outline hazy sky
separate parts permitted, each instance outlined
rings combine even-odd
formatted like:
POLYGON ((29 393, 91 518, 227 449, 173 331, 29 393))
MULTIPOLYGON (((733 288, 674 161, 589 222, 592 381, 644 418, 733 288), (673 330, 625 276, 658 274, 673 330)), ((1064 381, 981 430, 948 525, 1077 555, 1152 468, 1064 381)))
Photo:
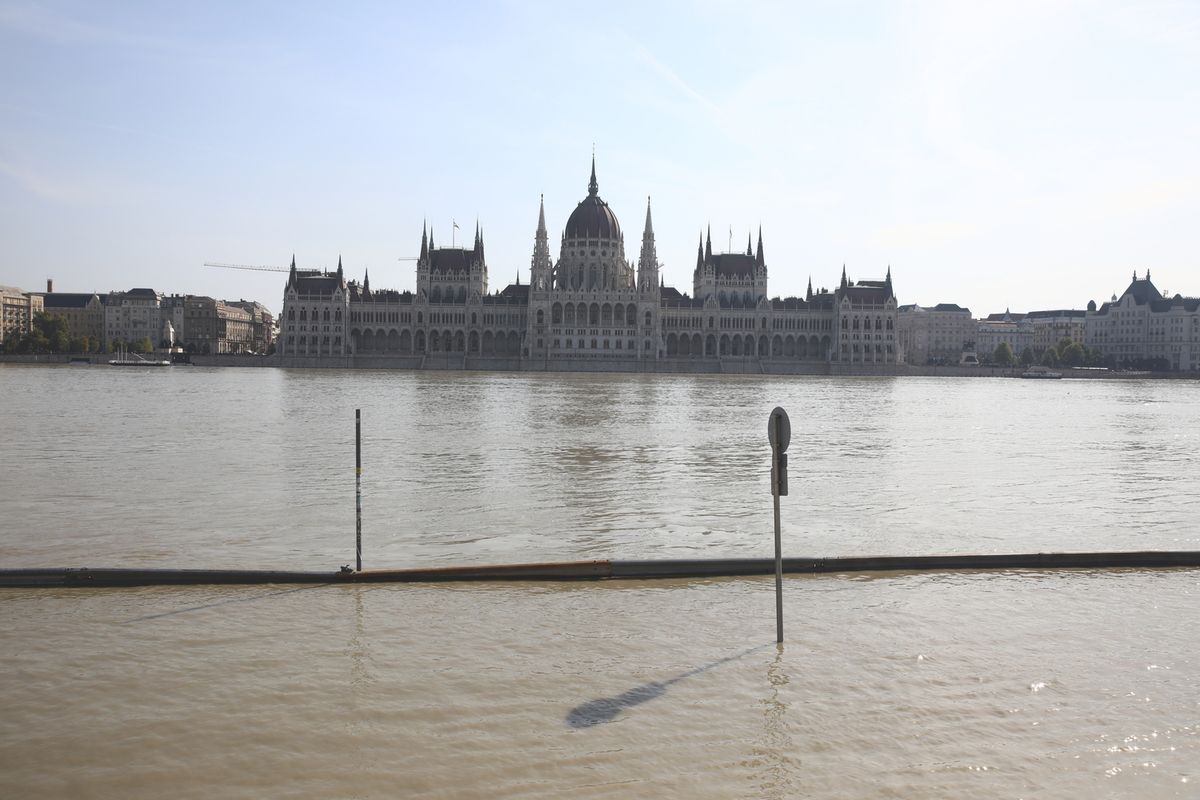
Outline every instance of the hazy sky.
POLYGON ((901 303, 957 302, 977 313, 1084 306, 1123 289, 1135 268, 1172 293, 1200 294, 1200 4, 1099 2, 739 3, 389 3, 343 8, 334 3, 16 3, 0 1, 0 283, 37 291, 52 276, 58 291, 105 291, 136 286, 281 304, 284 276, 203 268, 204 261, 262 264, 332 267, 340 254, 351 277, 369 267, 373 288, 413 288, 413 266, 424 218, 447 245, 454 219, 469 242, 477 217, 484 228, 492 289, 528 275, 540 193, 544 193, 553 251, 570 210, 585 196, 593 142, 601 192, 623 223, 627 256, 636 259, 649 195, 666 282, 690 293, 698 234, 711 223, 715 249, 744 249, 748 231, 762 226, 772 294, 802 294, 807 282, 833 287, 844 263, 851 279, 881 278, 890 264, 901 303))

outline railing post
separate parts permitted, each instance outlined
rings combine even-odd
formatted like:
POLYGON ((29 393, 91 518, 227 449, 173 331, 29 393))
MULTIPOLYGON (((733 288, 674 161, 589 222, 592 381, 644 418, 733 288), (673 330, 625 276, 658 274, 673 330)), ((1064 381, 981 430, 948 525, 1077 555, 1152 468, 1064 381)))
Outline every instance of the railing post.
POLYGON ((356 487, 356 571, 362 572, 362 527, 361 478, 362 474, 361 457, 361 409, 356 409, 355 449, 356 471, 355 479, 356 487))
POLYGON ((782 559, 780 511, 780 496, 787 495, 787 458, 786 453, 790 440, 790 423, 787 413, 780 407, 776 407, 771 413, 768 423, 768 439, 772 449, 771 490, 773 498, 776 587, 776 617, 777 643, 783 642, 782 559))

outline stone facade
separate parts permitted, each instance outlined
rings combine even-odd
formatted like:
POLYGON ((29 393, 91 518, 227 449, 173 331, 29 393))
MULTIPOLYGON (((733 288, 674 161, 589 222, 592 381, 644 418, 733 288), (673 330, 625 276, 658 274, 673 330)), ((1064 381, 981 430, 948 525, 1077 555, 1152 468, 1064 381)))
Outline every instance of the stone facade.
POLYGON ((67 322, 71 337, 88 337, 90 341, 100 343, 104 342, 105 313, 102 297, 96 293, 58 293, 48 292, 42 296, 45 313, 63 317, 67 322))
POLYGON ((136 343, 148 338, 153 346, 158 347, 163 332, 162 297, 156 290, 146 288, 136 288, 126 291, 109 292, 104 301, 104 342, 107 349, 112 350, 122 345, 136 343))
POLYGON ((1082 310, 1047 310, 1030 312, 1025 316, 1033 335, 1033 347, 1036 352, 1059 344, 1064 339, 1083 344, 1085 340, 1085 322, 1086 312, 1082 310))
POLYGON ((1033 347, 1033 329, 1025 313, 1014 313, 1007 310, 1002 313, 994 313, 984 319, 978 320, 976 327, 976 346, 978 354, 993 354, 1000 343, 1007 342, 1016 356, 1020 357, 1024 351, 1033 347))
POLYGON ((32 322, 34 315, 44 310, 41 294, 23 292, 20 288, 0 286, 0 345, 9 337, 22 337, 32 331, 32 322))
POLYGON ((1137 366, 1141 363, 1157 360, 1174 370, 1200 371, 1200 298, 1182 296, 1164 297, 1153 284, 1148 270, 1142 280, 1134 272, 1132 282, 1119 298, 1115 297, 1098 308, 1094 302, 1089 303, 1085 321, 1085 345, 1112 359, 1116 367, 1137 366))
POLYGON ((898 309, 899 342, 903 360, 907 363, 916 365, 937 364, 959 364, 964 353, 976 352, 977 325, 969 309, 948 303, 942 303, 934 306, 904 305, 898 309))
POLYGON ((472 248, 437 248, 432 231, 423 228, 415 292, 372 291, 369 279, 346 280, 340 259, 335 273, 296 269, 294 257, 285 290, 278 345, 279 355, 301 358, 384 356, 436 358, 450 366, 465 366, 469 357, 492 357, 530 368, 569 368, 602 362, 632 363, 687 359, 873 364, 897 364, 896 304, 889 270, 885 280, 851 282, 844 271, 837 290, 812 292, 811 280, 806 298, 769 298, 762 235, 742 253, 712 253, 711 236, 699 246, 691 296, 662 284, 649 200, 637 262, 627 259, 623 232, 614 211, 601 199, 593 161, 588 193, 570 215, 561 235, 557 261, 551 255, 544 203, 540 203, 528 284, 515 283, 490 294, 483 231, 477 226, 472 248))

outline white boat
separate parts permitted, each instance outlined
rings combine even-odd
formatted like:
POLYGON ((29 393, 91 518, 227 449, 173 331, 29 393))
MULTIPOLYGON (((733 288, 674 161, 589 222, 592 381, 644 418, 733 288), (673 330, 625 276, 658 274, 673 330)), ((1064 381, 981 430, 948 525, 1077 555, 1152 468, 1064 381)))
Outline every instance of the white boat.
POLYGON ((170 360, 147 359, 140 356, 140 355, 122 350, 118 352, 117 356, 113 359, 109 360, 109 365, 116 366, 155 367, 166 367, 171 366, 170 360))
POLYGON ((1031 366, 1031 367, 1021 374, 1021 378, 1036 379, 1061 379, 1064 374, 1049 369, 1048 367, 1040 365, 1031 366))

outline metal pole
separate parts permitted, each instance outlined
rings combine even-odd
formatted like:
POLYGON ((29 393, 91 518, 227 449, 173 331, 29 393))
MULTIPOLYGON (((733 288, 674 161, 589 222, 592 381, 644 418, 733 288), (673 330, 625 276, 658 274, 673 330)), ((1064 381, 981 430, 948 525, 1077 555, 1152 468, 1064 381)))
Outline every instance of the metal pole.
MULTIPOLYGON (((356 571, 362 572, 362 527, 361 478, 362 474, 361 459, 361 409, 356 409, 356 452, 355 456, 356 464, 356 571)), ((777 538, 778 542, 778 513, 777 515, 777 538)), ((778 499, 775 504, 778 506, 778 499)))
MULTIPOLYGON (((777 643, 783 643, 783 638, 782 552, 781 543, 780 508, 780 496, 777 482, 773 492, 776 587, 776 603, 777 643)), ((779 416, 775 418, 776 441, 782 441, 782 420, 779 416)), ((776 453, 773 471, 778 470, 778 453, 776 453)))

